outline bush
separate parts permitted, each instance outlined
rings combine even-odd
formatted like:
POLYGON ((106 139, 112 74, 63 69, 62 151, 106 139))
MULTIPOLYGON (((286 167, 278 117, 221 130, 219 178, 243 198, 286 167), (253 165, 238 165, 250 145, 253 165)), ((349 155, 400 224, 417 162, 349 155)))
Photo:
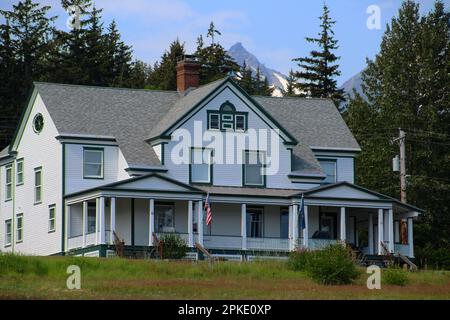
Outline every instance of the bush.
POLYGON ((338 285, 349 284, 358 277, 359 273, 353 260, 348 253, 348 252, 340 243, 335 245, 332 245, 322 250, 309 252, 310 253, 302 254, 304 258, 297 258, 297 266, 303 267, 309 276, 316 282, 327 285, 338 285))
POLYGON ((422 248, 417 246, 415 249, 415 261, 419 266, 421 268, 427 269, 431 269, 450 270, 450 247, 435 248, 430 245, 427 245, 422 248))
POLYGON ((181 259, 185 257, 188 250, 188 248, 184 240, 180 238, 178 234, 166 234, 161 237, 160 241, 162 242, 163 248, 163 258, 170 259, 181 259))
POLYGON ((287 264, 288 268, 295 271, 306 271, 309 256, 311 255, 311 251, 302 250, 298 250, 300 251, 296 251, 289 254, 289 258, 287 264))
POLYGON ((384 269, 382 273, 382 282, 386 284, 401 286, 407 285, 409 281, 407 271, 400 269, 401 268, 389 267, 391 268, 384 269))

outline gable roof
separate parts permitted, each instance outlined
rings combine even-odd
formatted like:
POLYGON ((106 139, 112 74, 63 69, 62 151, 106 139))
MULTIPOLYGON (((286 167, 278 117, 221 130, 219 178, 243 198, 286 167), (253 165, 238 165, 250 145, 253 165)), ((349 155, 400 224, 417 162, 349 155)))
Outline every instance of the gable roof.
MULTIPOLYGON (((353 189, 354 191, 358 192, 358 196, 355 199, 359 196, 365 196, 365 200, 375 199, 380 200, 384 200, 392 202, 401 207, 421 213, 425 212, 424 210, 409 204, 401 202, 397 199, 371 190, 361 186, 350 183, 346 181, 342 181, 337 183, 324 185, 304 191, 298 194, 298 196, 303 195, 307 198, 310 197, 320 197, 324 195, 324 192, 329 191, 337 190, 344 187, 345 188, 353 189)), ((326 197, 330 197, 329 193, 326 197)), ((349 192, 344 193, 349 195, 349 192)))
POLYGON ((359 146, 331 100, 323 99, 257 97, 249 96, 229 78, 224 78, 189 91, 184 96, 174 91, 142 90, 45 83, 35 82, 33 94, 38 93, 44 102, 60 135, 81 135, 114 137, 129 165, 133 167, 153 167, 162 165, 150 144, 145 141, 150 137, 160 136, 172 129, 176 123, 193 109, 207 99, 226 83, 230 82, 263 112, 271 121, 282 129, 288 137, 292 137, 293 160, 292 175, 310 175, 319 177, 324 176, 321 168, 310 147, 315 146, 327 148, 355 149, 359 150, 359 146))
POLYGON ((80 134, 100 136, 114 136, 128 164, 147 166, 161 165, 152 147, 144 139, 153 128, 167 113, 170 108, 179 98, 179 93, 172 91, 162 91, 127 89, 44 83, 35 82, 34 86, 44 102, 60 134, 80 134))

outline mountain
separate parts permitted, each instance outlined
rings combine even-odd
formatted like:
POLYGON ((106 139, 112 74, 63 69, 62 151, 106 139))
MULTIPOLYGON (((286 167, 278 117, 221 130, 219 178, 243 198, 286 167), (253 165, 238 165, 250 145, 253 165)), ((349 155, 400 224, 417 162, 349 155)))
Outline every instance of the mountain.
POLYGON ((285 90, 287 86, 287 76, 280 72, 276 70, 267 67, 256 58, 256 56, 251 53, 239 42, 235 43, 228 51, 229 55, 242 67, 245 61, 246 66, 251 69, 255 76, 258 66, 262 76, 268 80, 269 86, 274 87, 275 89, 272 95, 275 96, 281 96, 282 94, 280 89, 285 90))
POLYGON ((341 87, 344 91, 352 97, 354 96, 353 89, 355 89, 357 93, 363 95, 362 86, 363 81, 362 80, 362 71, 361 71, 346 81, 344 83, 341 87))

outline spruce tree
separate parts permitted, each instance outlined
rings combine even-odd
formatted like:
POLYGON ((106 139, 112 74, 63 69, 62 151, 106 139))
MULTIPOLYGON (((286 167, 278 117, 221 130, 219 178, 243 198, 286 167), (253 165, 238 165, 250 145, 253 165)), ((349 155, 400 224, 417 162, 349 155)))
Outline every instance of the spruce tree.
POLYGON ((108 55, 108 70, 106 76, 108 80, 110 86, 118 87, 122 87, 127 86, 127 82, 130 76, 131 68, 132 56, 132 52, 131 47, 127 45, 121 40, 121 36, 117 28, 116 22, 113 20, 109 26, 107 35, 108 55))
POLYGON ((211 23, 208 32, 207 37, 211 39, 211 44, 205 48, 203 38, 200 34, 197 41, 197 49, 195 54, 198 58, 201 64, 200 75, 200 83, 203 84, 225 77, 230 73, 239 71, 239 67, 234 60, 220 44, 218 41, 215 41, 215 35, 220 35, 221 33, 215 27, 213 23, 211 23))
POLYGON ((245 60, 239 72, 239 77, 237 78, 237 82, 241 88, 245 90, 248 94, 253 95, 255 92, 255 87, 254 80, 253 78, 251 69, 247 67, 245 60))
POLYGON ((287 97, 291 96, 296 96, 296 89, 297 79, 293 70, 291 69, 289 72, 287 79, 287 85, 285 91, 283 88, 282 92, 283 96, 287 96, 287 97))
POLYGON ((324 98, 331 98, 337 103, 345 100, 343 90, 337 88, 337 84, 335 77, 340 75, 339 66, 336 62, 340 58, 333 53, 338 47, 338 42, 334 37, 334 32, 332 28, 335 23, 331 18, 328 6, 324 3, 323 10, 323 15, 319 18, 321 22, 321 31, 318 38, 306 38, 307 42, 316 44, 319 48, 310 52, 310 56, 292 59, 297 62, 300 69, 294 75, 300 80, 296 84, 301 96, 324 98))
POLYGON ((161 61, 155 66, 152 73, 150 77, 150 84, 152 88, 164 90, 177 90, 177 73, 176 71, 177 59, 183 56, 185 52, 184 44, 177 39, 170 44, 169 50, 164 52, 164 53, 161 57, 161 61))
POLYGON ((450 210, 448 205, 450 201, 450 179, 450 151, 449 145, 450 111, 450 80, 448 76, 450 67, 450 18, 441 1, 437 1, 433 11, 421 18, 418 4, 410 0, 403 3, 397 17, 393 18, 383 37, 379 53, 373 61, 369 61, 366 69, 363 73, 363 92, 367 97, 367 101, 358 95, 351 99, 346 116, 347 123, 360 144, 362 151, 357 160, 357 183, 378 191, 398 198, 400 190, 398 173, 391 172, 391 159, 399 153, 398 146, 391 144, 391 139, 398 135, 398 127, 406 131, 407 201, 426 210, 415 225, 415 235, 416 257, 423 262, 427 259, 430 264, 435 263, 443 267, 450 268, 450 210))

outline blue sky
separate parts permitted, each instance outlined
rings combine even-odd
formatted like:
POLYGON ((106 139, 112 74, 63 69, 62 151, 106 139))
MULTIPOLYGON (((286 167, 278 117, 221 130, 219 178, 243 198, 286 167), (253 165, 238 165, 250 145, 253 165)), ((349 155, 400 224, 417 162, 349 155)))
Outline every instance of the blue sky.
MULTIPOLYGON (((207 0, 94 0, 97 7, 104 8, 103 17, 106 26, 111 20, 115 19, 125 41, 133 46, 135 57, 149 63, 156 62, 171 41, 178 38, 186 44, 187 51, 191 52, 195 50, 197 36, 201 33, 205 34, 210 21, 214 21, 217 27, 223 34, 217 39, 227 49, 236 42, 240 42, 262 62, 267 66, 285 73, 296 66, 290 59, 306 55, 313 48, 303 39, 307 36, 315 36, 319 30, 319 17, 322 12, 323 0, 225 0, 221 1, 207 0)), ((335 28, 335 35, 339 42, 340 47, 336 53, 341 56, 340 65, 342 74, 338 79, 339 85, 364 68, 366 57, 372 58, 378 52, 381 39, 386 25, 397 12, 401 4, 402 0, 325 0, 330 8, 332 18, 337 21, 335 28), (381 18, 381 29, 369 30, 366 25, 369 14, 365 12, 370 5, 376 5, 380 8, 381 18)), ((61 9, 59 0, 36 0, 52 6, 51 14, 58 15, 57 25, 61 28, 66 29, 67 14, 61 9)), ((10 9, 18 0, 1 0, 0 9, 10 9)), ((434 0, 421 0, 422 12, 430 10, 433 6, 434 0)), ((448 9, 450 5, 450 0, 444 0, 448 9)))

